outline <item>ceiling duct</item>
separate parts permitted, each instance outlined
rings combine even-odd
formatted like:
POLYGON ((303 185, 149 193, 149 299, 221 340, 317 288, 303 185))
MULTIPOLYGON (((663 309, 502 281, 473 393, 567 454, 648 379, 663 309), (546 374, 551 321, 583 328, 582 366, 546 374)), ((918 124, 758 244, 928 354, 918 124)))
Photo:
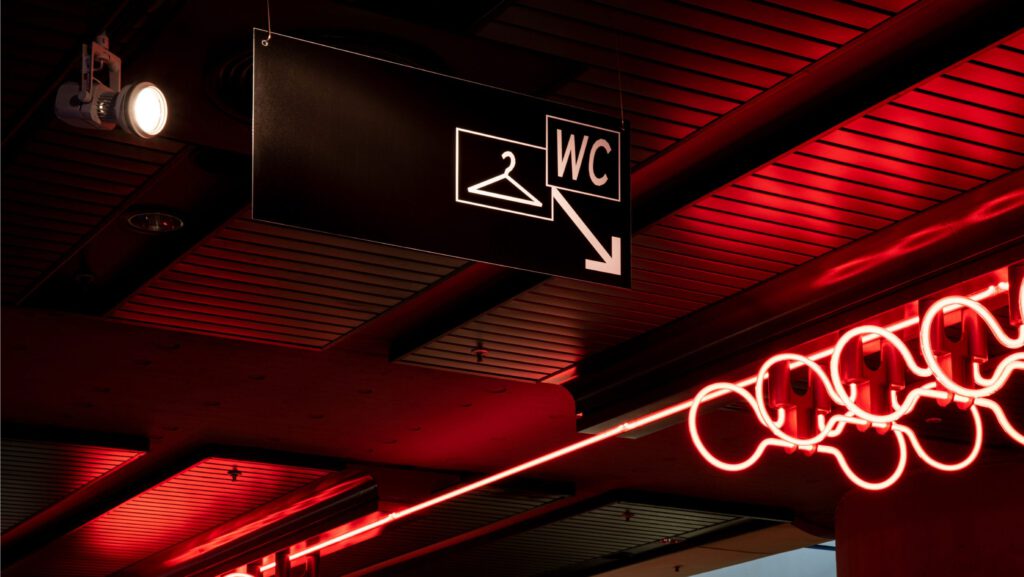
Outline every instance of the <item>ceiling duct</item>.
POLYGON ((334 527, 375 511, 377 507, 377 483, 368 475, 356 472, 341 472, 333 474, 231 521, 145 559, 115 574, 114 577, 184 577, 188 575, 219 573, 262 558, 294 543, 317 535, 334 527))

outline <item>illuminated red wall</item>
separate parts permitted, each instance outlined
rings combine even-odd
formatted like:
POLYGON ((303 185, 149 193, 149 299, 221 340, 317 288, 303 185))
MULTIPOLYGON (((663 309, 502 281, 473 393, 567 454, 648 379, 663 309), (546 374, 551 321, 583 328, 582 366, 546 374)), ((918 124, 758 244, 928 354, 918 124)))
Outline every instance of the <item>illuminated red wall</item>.
POLYGON ((837 568, 839 577, 975 576, 994 577, 1024 575, 1024 549, 1021 538, 1024 501, 1021 496, 1021 481, 1024 477, 1024 460, 1016 450, 957 475, 937 475, 923 470, 917 480, 912 476, 888 491, 880 492, 851 491, 840 503, 836 516, 837 568))

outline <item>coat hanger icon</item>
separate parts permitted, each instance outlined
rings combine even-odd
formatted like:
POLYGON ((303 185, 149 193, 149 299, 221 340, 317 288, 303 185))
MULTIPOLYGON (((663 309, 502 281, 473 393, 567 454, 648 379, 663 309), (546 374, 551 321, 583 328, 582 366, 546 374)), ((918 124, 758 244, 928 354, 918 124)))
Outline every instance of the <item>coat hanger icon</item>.
POLYGON ((516 163, 515 155, 510 151, 504 151, 501 156, 508 161, 508 167, 499 175, 478 183, 467 188, 468 193, 481 195, 516 203, 523 204, 535 207, 541 207, 542 203, 532 194, 513 178, 510 174, 514 168, 516 163), (509 195, 486 190, 484 188, 503 180, 506 180, 522 193, 523 197, 509 195))

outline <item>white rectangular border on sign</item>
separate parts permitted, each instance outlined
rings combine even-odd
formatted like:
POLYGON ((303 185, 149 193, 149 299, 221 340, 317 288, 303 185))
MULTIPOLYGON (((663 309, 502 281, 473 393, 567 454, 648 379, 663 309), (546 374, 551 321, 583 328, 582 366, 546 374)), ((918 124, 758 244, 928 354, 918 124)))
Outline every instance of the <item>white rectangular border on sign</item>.
POLYGON ((614 202, 621 202, 622 196, 621 192, 623 175, 621 173, 621 132, 568 119, 551 115, 545 115, 545 173, 546 183, 549 188, 552 186, 548 179, 547 165, 549 167, 549 161, 548 156, 550 153, 546 146, 549 141, 549 120, 554 119, 571 124, 574 124, 609 133, 615 135, 616 143, 616 168, 619 172, 617 181, 618 187, 616 198, 577 190, 560 186, 556 186, 559 190, 606 200, 614 202))
MULTIPOLYGON (((522 142, 506 138, 475 131, 456 127, 455 132, 455 199, 457 203, 475 206, 487 209, 509 213, 545 221, 554 221, 554 203, 550 202, 550 213, 547 217, 494 206, 464 199, 461 194, 461 184, 459 178, 460 156, 460 133, 466 133, 481 137, 510 143, 526 147, 545 150, 545 162, 547 161, 546 152, 546 147, 522 142)), ((547 180, 545 167, 545 181, 547 180)))

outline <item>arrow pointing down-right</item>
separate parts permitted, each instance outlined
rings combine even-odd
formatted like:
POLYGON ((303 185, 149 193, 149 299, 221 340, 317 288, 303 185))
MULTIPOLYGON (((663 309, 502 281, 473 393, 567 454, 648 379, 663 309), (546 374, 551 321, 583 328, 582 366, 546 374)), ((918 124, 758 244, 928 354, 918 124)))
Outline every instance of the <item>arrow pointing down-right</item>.
POLYGON ((582 219, 571 206, 560 190, 556 187, 551 187, 553 200, 559 204, 563 210, 570 218, 598 254, 601 260, 585 259, 585 269, 618 276, 622 274, 621 257, 621 237, 611 236, 611 250, 606 250, 604 246, 596 237, 582 219))

